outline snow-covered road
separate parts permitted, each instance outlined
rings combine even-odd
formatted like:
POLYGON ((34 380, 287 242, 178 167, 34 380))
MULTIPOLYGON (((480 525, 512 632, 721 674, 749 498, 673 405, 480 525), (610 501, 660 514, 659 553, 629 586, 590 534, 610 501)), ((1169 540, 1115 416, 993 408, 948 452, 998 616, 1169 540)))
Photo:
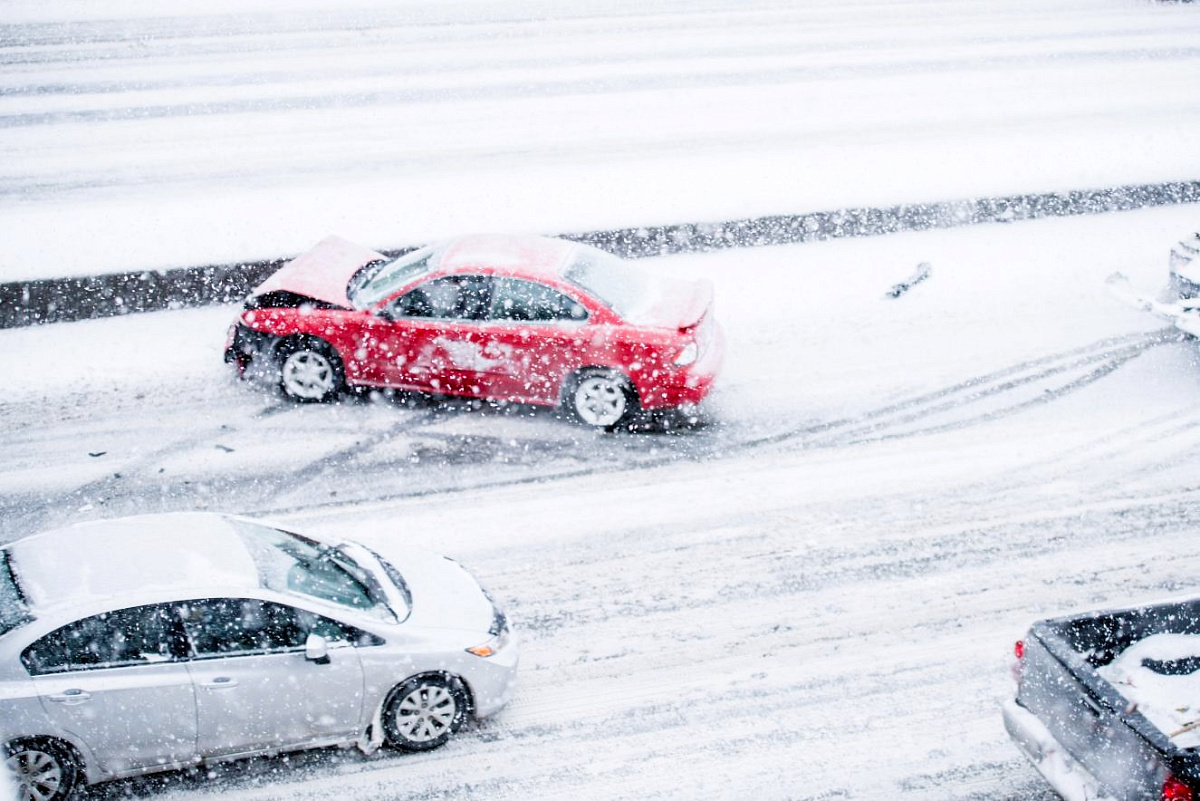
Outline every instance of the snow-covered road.
POLYGON ((1034 618, 1102 604, 1124 604, 1193 589, 1200 556, 1194 521, 1200 516, 1200 350, 1106 295, 1103 277, 1120 267, 1144 287, 1162 282, 1166 247, 1196 219, 1186 207, 644 261, 648 269, 713 278, 730 346, 728 371, 703 428, 672 434, 596 436, 545 414, 364 401, 298 408, 232 380, 218 356, 231 309, 179 311, 0 332, 5 457, 0 492, 5 539, 45 525, 154 508, 208 508, 267 514, 302 529, 349 532, 369 542, 399 540, 444 551, 469 564, 508 606, 525 642, 519 693, 508 710, 434 754, 414 756, 321 753, 96 789, 97 797, 166 789, 165 797, 314 798, 348 792, 362 798, 528 797, 1050 798, 1003 733, 996 706, 1012 690, 1007 664, 1012 642, 1034 618), (882 295, 918 261, 932 262, 933 276, 897 300, 882 295))
MULTIPOLYGON (((298 528, 427 546, 469 564, 509 609, 525 644, 519 691, 505 712, 431 754, 322 752, 94 788, 92 798, 542 798, 1050 799, 1052 795, 1004 736, 997 704, 1011 693, 1010 645, 1036 617, 1193 591, 1200 568, 1200 349, 1105 294, 1104 278, 1117 269, 1151 291, 1165 281, 1167 248, 1200 226, 1196 205, 644 260, 655 272, 711 278, 729 345, 726 370, 700 424, 674 431, 597 436, 540 411, 369 397, 303 408, 233 380, 219 356, 234 308, 182 310, 0 332, 0 543, 57 523, 160 509, 218 509, 276 518, 298 528), (925 261, 933 275, 897 300, 883 294, 925 261)), ((296 252, 333 232, 381 249, 479 229, 561 232, 1200 178, 1200 5, 1132 0, 653 0, 489 2, 478 0, 268 0, 249 13, 240 0, 0 0, 0 281, 251 260, 296 252)))

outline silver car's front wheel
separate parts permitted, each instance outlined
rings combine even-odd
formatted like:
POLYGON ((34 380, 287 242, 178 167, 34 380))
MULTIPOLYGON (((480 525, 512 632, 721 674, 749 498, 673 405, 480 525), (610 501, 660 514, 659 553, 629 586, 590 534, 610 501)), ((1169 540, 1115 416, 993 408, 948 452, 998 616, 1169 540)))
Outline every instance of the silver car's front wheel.
POLYGON ((322 344, 305 343, 289 347, 284 351, 280 364, 280 385, 284 393, 293 399, 304 402, 321 402, 333 397, 342 387, 343 379, 340 362, 330 348, 322 344))
POLYGON ((74 761, 66 751, 52 744, 32 743, 22 743, 8 746, 6 764, 15 779, 17 786, 16 798, 22 801, 60 801, 70 794, 77 780, 78 772, 74 761))
POLYGON ((457 732, 465 720, 467 710, 465 696, 457 681, 441 676, 427 676, 409 679, 392 693, 384 711, 383 720, 387 740, 390 746, 410 751, 429 750, 441 746, 457 732))
POLYGON ((637 406, 627 379, 618 372, 606 370, 588 370, 581 373, 575 380, 568 399, 573 413, 584 424, 600 428, 611 428, 625 421, 637 406))

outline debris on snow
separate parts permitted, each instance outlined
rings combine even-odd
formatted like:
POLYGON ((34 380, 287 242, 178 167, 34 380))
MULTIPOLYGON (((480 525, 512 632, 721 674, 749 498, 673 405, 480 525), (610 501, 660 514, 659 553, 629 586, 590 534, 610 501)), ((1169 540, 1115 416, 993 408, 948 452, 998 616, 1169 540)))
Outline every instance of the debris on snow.
POLYGON ((1137 310, 1147 312, 1170 323, 1187 334, 1200 337, 1200 299, 1184 299, 1174 302, 1166 302, 1160 301, 1140 292, 1133 287, 1127 276, 1119 271, 1107 276, 1106 283, 1110 293, 1119 301, 1137 310))
POLYGON ((896 299, 916 285, 926 280, 931 275, 932 267, 930 263, 926 262, 921 262, 910 276, 903 281, 892 286, 885 294, 885 299, 896 299))

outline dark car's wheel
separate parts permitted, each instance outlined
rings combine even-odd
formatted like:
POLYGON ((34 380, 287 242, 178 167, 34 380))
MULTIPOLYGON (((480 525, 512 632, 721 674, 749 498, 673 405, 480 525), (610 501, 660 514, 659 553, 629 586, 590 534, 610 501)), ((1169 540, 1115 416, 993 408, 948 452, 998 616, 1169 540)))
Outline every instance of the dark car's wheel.
POLYGON ((581 422, 593 427, 610 429, 628 421, 638 409, 636 395, 628 379, 617 371, 590 367, 577 373, 567 387, 565 402, 573 416, 581 422))
POLYGON ((467 713, 467 700, 465 691, 457 680, 439 675, 411 677, 392 692, 383 712, 382 720, 387 742, 390 746, 407 751, 425 751, 439 747, 449 740, 464 723, 467 713))
POLYGON ((279 352, 280 386, 285 395, 299 402, 321 402, 329 400, 341 390, 344 384, 344 373, 341 361, 332 347, 320 340, 307 339, 287 342, 282 345, 279 352))
POLYGON ((73 753, 67 748, 52 741, 28 740, 8 744, 5 748, 6 765, 13 775, 17 785, 16 798, 20 801, 59 801, 66 798, 72 791, 80 778, 79 765, 73 753))

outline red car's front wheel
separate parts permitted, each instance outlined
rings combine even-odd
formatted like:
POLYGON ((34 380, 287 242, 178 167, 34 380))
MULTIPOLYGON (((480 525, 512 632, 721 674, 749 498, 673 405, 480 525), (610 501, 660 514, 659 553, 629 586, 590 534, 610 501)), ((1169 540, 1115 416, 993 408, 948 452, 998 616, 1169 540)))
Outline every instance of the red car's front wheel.
POLYGON ((318 340, 306 340, 284 344, 280 354, 280 387, 287 396, 300 402, 323 402, 333 397, 342 389, 344 382, 341 361, 330 346, 318 340))

